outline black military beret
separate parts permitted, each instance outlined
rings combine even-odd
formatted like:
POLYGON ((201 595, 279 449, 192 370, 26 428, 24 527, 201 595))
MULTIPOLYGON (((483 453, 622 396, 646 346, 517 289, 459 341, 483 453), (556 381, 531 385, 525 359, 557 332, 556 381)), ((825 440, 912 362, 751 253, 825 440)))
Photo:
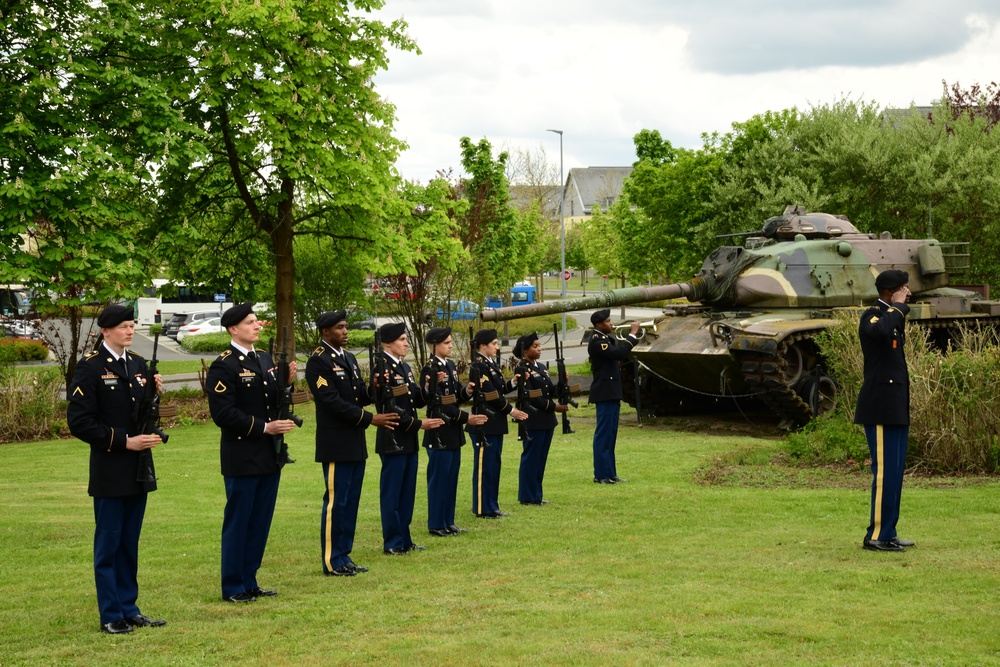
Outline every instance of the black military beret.
POLYGON ((134 320, 134 308, 130 306, 118 305, 110 305, 103 310, 99 315, 97 319, 97 325, 102 328, 112 328, 125 321, 134 320))
POLYGON ((404 323, 388 323, 382 325, 379 329, 380 339, 382 343, 390 343, 395 341, 406 333, 406 327, 404 323))
POLYGON ((531 347, 534 342, 539 339, 536 332, 532 332, 532 333, 524 335, 518 338, 513 353, 517 358, 523 358, 523 351, 531 347))
POLYGON ((876 289, 880 292, 884 290, 894 290, 899 287, 908 283, 909 277, 906 271, 890 269, 882 272, 877 277, 875 281, 876 289))
POLYGON ((438 328, 433 328, 429 330, 425 337, 425 342, 432 345, 442 343, 452 334, 452 327, 440 327, 438 328))
POLYGON ((483 329, 476 333, 473 339, 473 343, 478 346, 487 345, 498 338, 496 329, 483 329))
POLYGON ((591 323, 595 325, 606 320, 610 317, 610 309, 603 309, 594 312, 590 317, 591 323))
POLYGON ((347 317, 345 310, 340 310, 336 311, 328 311, 321 314, 315 321, 317 329, 321 331, 324 329, 335 325, 342 321, 346 321, 347 317))
POLYGON ((220 324, 226 328, 236 325, 243 321, 247 316, 253 313, 251 302, 244 302, 233 306, 225 311, 221 317, 220 324))

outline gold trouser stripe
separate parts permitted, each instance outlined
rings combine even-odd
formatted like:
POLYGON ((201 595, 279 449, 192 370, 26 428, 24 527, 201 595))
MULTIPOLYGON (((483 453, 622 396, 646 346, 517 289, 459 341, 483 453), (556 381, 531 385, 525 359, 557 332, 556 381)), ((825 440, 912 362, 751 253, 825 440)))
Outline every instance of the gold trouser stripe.
POLYGON ((478 473, 476 481, 476 514, 483 514, 483 502, 482 493, 484 466, 485 436, 479 441, 478 464, 478 473))
POLYGON ((335 473, 335 463, 331 463, 325 464, 327 475, 326 483, 328 500, 325 510, 325 521, 322 528, 323 534, 324 564, 329 571, 334 569, 331 562, 332 538, 332 517, 335 499, 335 487, 334 483, 335 473))
POLYGON ((874 526, 871 539, 878 540, 881 531, 882 517, 882 502, 884 487, 885 458, 884 445, 884 433, 882 425, 876 425, 876 449, 877 463, 876 485, 874 505, 874 526))

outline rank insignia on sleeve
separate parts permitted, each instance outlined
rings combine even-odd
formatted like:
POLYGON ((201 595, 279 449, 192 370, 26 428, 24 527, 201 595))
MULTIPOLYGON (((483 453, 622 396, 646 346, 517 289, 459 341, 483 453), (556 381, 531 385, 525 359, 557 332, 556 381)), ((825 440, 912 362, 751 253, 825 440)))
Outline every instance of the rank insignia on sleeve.
POLYGON ((879 317, 877 316, 873 316, 870 320, 870 324, 876 324, 879 319, 879 317))
POLYGON ((214 389, 215 393, 224 393, 227 389, 226 385, 221 381, 218 381, 214 389))
POLYGON ((316 382, 316 384, 317 388, 328 386, 328 381, 323 377, 319 377, 316 382))
POLYGON ((80 396, 84 396, 84 392, 82 391, 81 387, 77 386, 73 393, 73 396, 80 395, 80 396))
POLYGON ((604 343, 602 343, 601 346, 602 351, 608 349, 608 344, 604 343))

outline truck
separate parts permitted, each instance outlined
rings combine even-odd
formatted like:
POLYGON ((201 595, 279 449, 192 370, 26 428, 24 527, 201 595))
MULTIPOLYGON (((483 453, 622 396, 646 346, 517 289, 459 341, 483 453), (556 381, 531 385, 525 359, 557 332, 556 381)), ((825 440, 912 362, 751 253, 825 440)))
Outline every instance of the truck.
MULTIPOLYGON (((512 306, 522 306, 537 303, 536 290, 535 286, 528 284, 518 284, 513 287, 510 292, 512 306)), ((487 308, 500 308, 505 306, 502 294, 488 296, 487 303, 487 308)))

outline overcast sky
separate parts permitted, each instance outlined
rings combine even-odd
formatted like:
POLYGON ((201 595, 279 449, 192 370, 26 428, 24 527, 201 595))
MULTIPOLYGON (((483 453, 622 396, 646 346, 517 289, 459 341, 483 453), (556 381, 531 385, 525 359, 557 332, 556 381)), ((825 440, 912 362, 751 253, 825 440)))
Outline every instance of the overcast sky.
POLYGON ((383 19, 405 18, 422 54, 392 52, 390 68, 377 79, 378 91, 397 107, 397 135, 411 146, 396 163, 404 178, 426 182, 441 168, 460 172, 459 137, 487 138, 497 147, 545 149, 550 160, 559 163, 559 137, 546 129, 564 130, 564 167, 631 165, 634 160, 632 137, 643 128, 656 129, 676 146, 700 148, 702 132, 729 131, 730 125, 765 111, 830 103, 842 97, 875 102, 884 108, 928 104, 942 95, 942 79, 964 85, 1000 81, 1000 2, 993 0, 713 0, 387 0, 383 19))

